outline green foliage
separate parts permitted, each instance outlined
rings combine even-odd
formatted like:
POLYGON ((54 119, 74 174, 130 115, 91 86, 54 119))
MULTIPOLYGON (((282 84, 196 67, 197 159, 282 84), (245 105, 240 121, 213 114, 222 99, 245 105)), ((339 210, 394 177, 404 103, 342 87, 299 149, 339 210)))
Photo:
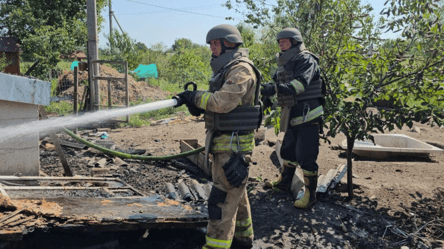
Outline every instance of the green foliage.
POLYGON ((264 82, 269 82, 272 80, 272 76, 276 68, 275 63, 275 56, 278 46, 275 40, 265 33, 262 34, 260 41, 256 41, 254 29, 249 25, 244 23, 240 23, 237 27, 241 33, 244 42, 245 43, 241 46, 249 49, 249 58, 253 61, 255 65, 262 73, 264 78, 264 82))
POLYGON ((188 49, 192 49, 200 47, 200 45, 193 43, 190 39, 184 38, 179 38, 178 40, 177 38, 172 46, 172 50, 177 52, 178 51, 182 51, 188 49))
POLYGON ((134 127, 136 128, 144 126, 149 126, 150 124, 151 123, 147 120, 144 120, 139 117, 141 116, 137 114, 135 115, 131 115, 128 123, 123 123, 122 126, 127 127, 134 127))
POLYGON ((275 134, 278 135, 280 130, 280 107, 277 107, 276 110, 271 110, 270 106, 268 109, 264 111, 265 116, 267 113, 269 114, 265 120, 264 122, 264 126, 266 126, 273 125, 275 130, 275 134))
MULTIPOLYGON (((23 52, 23 56, 26 61, 40 61, 39 65, 32 73, 32 75, 43 79, 50 68, 54 67, 60 59, 59 57, 61 53, 67 53, 71 52, 77 48, 86 46, 87 35, 86 18, 86 1, 82 0, 68 0, 64 1, 44 0, 27 0, 17 1, 1 0, 0 15, 0 34, 11 36, 18 38, 23 52)), ((102 9, 108 1, 104 0, 97 0, 98 24, 100 28, 103 18, 100 14, 102 9)))
POLYGON ((211 75, 211 69, 209 64, 211 59, 211 53, 208 47, 195 44, 190 45, 187 39, 178 39, 175 43, 175 47, 178 51, 168 50, 171 52, 165 52, 159 51, 157 47, 153 46, 145 53, 143 55, 140 64, 156 64, 158 69, 159 77, 158 79, 148 79, 149 84, 158 85, 164 90, 171 92, 181 91, 183 85, 187 82, 192 81, 196 82, 200 86, 205 86, 199 89, 207 89, 208 81, 211 75))
MULTIPOLYGON (((108 49, 101 51, 101 55, 102 59, 108 60, 119 61, 128 61, 128 70, 130 71, 136 68, 140 64, 141 58, 144 48, 141 44, 136 42, 136 40, 130 38, 127 33, 119 33, 115 28, 112 32, 112 35, 104 35, 108 40, 108 46, 113 50, 108 49)), ((112 64, 111 66, 117 69, 118 71, 123 72, 124 66, 120 64, 112 64)))
MULTIPOLYGON (((199 89, 208 90, 208 81, 211 75, 211 69, 209 64, 211 59, 211 53, 208 47, 196 44, 185 38, 177 39, 172 49, 167 50, 163 43, 156 44, 148 48, 142 43, 137 42, 129 37, 126 33, 120 34, 115 31, 112 36, 108 36, 109 44, 113 44, 113 52, 109 48, 100 50, 100 55, 102 59, 118 60, 125 60, 129 62, 129 72, 140 64, 156 64, 158 71, 159 78, 148 78, 144 80, 151 86, 159 86, 162 90, 176 94, 183 91, 183 86, 186 82, 193 81, 197 83, 199 89)), ((126 126, 138 127, 151 124, 149 120, 165 118, 174 115, 178 112, 188 112, 185 106, 178 108, 167 108, 151 112, 137 114, 130 116, 130 124, 122 124, 126 126)), ((132 103, 133 104, 142 104, 142 102, 132 103)), ((136 76, 135 80, 139 80, 136 76)))
POLYGON ((177 82, 180 87, 185 83, 191 81, 207 81, 211 75, 211 72, 208 66, 208 61, 206 64, 197 53, 196 49, 188 49, 176 53, 171 57, 170 62, 170 68, 169 77, 173 82, 177 82))
POLYGON ((427 120, 431 118, 437 124, 443 121, 437 116, 442 115, 442 88, 439 84, 443 79, 443 52, 442 12, 432 0, 408 1, 389 1, 382 13, 393 18, 389 20, 382 17, 377 27, 370 12, 373 8, 369 5, 362 5, 359 0, 346 1, 342 0, 313 1, 293 0, 277 1, 277 6, 271 8, 263 1, 227 2, 225 6, 239 10, 244 6, 248 10, 245 14, 248 23, 257 27, 262 26, 266 32, 265 37, 273 37, 282 27, 295 27, 299 28, 310 51, 320 55, 322 72, 329 86, 326 120, 330 125, 329 135, 334 137, 337 132, 344 132, 348 138, 361 139, 369 136, 369 132, 381 131, 386 128, 393 129, 395 125, 399 127, 405 124, 410 125, 409 120, 427 120), (367 108, 379 100, 386 100, 395 105, 395 108, 374 113, 368 112, 367 108), (402 37, 394 40, 384 40, 380 38, 380 26, 390 31, 400 31, 402 37))
POLYGON ((58 102, 50 102, 50 104, 49 106, 45 106, 45 111, 48 113, 58 113, 58 115, 66 115, 73 114, 73 104, 72 104, 67 101, 62 101, 58 102))
POLYGON ((237 28, 241 34, 243 42, 242 47, 251 47, 254 43, 255 41, 255 37, 254 30, 249 26, 245 24, 241 23, 237 25, 237 28))
POLYGON ((57 95, 58 80, 56 79, 52 79, 51 82, 50 96, 52 97, 57 95))
POLYGON ((347 164, 351 167, 351 157, 355 139, 372 138, 371 133, 400 128, 404 125, 412 127, 413 121, 430 122, 431 125, 443 123, 443 109, 444 97, 443 93, 444 69, 444 19, 442 7, 437 5, 435 0, 421 0, 413 1, 397 0, 387 1, 381 13, 386 16, 375 22, 371 14, 372 8, 369 4, 363 5, 360 0, 287 0, 277 1, 276 6, 272 7, 264 0, 252 1, 234 1, 228 0, 225 5, 229 9, 233 9, 244 14, 247 23, 255 28, 262 27, 265 32, 265 38, 274 37, 277 32, 286 27, 296 27, 301 31, 306 47, 311 51, 319 55, 322 74, 327 84, 327 100, 325 120, 329 127, 328 135, 333 137, 340 132, 344 133, 348 143, 347 164), (400 34, 400 38, 387 40, 381 38, 381 29, 400 34), (384 100, 390 104, 388 109, 370 110, 377 102, 384 100))

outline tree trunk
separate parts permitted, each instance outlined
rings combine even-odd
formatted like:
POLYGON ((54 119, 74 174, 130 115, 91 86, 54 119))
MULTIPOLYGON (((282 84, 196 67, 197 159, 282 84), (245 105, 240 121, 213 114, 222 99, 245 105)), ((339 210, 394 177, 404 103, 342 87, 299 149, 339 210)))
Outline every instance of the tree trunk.
POLYGON ((352 199, 353 197, 353 182, 352 163, 352 152, 354 145, 355 138, 354 136, 352 137, 347 136, 347 183, 348 189, 349 199, 352 199))

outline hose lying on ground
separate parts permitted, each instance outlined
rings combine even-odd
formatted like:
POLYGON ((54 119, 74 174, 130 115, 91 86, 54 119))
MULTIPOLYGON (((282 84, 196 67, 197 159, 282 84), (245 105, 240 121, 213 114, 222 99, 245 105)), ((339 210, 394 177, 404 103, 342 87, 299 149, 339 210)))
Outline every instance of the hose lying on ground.
POLYGON ((108 154, 121 158, 129 159, 146 160, 169 160, 184 157, 191 155, 197 154, 203 151, 204 151, 205 147, 201 147, 196 149, 185 152, 179 154, 162 156, 148 156, 134 155, 121 152, 105 148, 101 146, 99 146, 80 137, 75 134, 71 131, 65 128, 65 131, 68 135, 87 146, 108 154))

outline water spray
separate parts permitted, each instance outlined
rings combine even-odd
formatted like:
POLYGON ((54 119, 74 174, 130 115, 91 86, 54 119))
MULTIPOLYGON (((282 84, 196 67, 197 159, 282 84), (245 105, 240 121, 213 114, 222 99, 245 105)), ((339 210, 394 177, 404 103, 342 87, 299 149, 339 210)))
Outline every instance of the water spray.
POLYGON ((39 133, 46 134, 52 131, 57 131, 61 130, 65 127, 73 127, 102 121, 137 113, 153 111, 165 108, 177 106, 178 101, 177 99, 169 99, 171 100, 166 100, 149 103, 131 107, 111 110, 103 110, 76 116, 72 115, 64 117, 51 118, 43 120, 31 122, 19 125, 9 126, 1 128, 2 135, 0 138, 0 142, 2 142, 22 136, 39 133))

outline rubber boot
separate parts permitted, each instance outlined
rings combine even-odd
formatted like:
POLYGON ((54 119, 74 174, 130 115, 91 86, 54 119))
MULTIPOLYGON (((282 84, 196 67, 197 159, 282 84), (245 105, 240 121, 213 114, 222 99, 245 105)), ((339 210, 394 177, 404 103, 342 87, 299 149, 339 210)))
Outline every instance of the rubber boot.
POLYGON ((292 181, 296 168, 297 167, 289 163, 284 163, 284 164, 281 170, 281 174, 277 180, 276 181, 268 182, 265 183, 265 187, 271 188, 275 187, 279 189, 284 191, 286 190, 290 190, 292 181))
POLYGON ((318 176, 318 172, 316 171, 309 171, 303 170, 305 187, 305 192, 303 197, 295 202, 294 205, 297 208, 308 208, 310 207, 317 201, 316 196, 316 192, 318 176))
POLYGON ((233 243, 232 244, 231 249, 252 249, 253 247, 253 242, 250 240, 246 239, 242 239, 234 237, 233 239, 233 243))

